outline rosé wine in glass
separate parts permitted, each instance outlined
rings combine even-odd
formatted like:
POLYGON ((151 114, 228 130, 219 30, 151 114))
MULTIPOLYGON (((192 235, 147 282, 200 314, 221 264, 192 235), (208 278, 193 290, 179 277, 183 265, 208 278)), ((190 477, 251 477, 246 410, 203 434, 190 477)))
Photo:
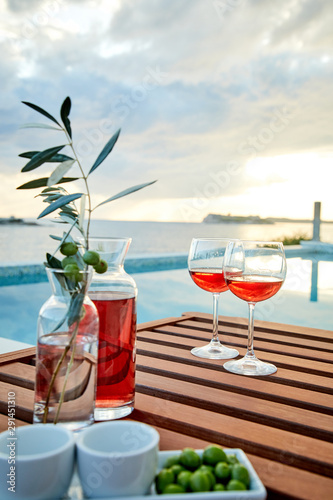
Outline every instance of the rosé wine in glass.
POLYGON ((226 248, 230 240, 221 238, 194 238, 191 243, 188 260, 188 267, 189 273, 194 283, 200 288, 213 294, 213 330, 211 342, 205 346, 193 348, 190 352, 194 355, 202 358, 215 359, 229 359, 238 356, 239 352, 235 349, 227 347, 221 344, 218 337, 218 303, 220 294, 228 290, 223 271, 223 259, 226 248))
POLYGON ((135 298, 124 295, 118 294, 116 296, 99 298, 98 292, 89 294, 96 307, 99 314, 100 324, 98 355, 98 371, 96 401, 96 408, 118 408, 134 400, 135 382, 135 355, 136 321, 135 298))
POLYGON ((229 289, 238 297, 248 302, 259 302, 268 299, 277 293, 283 284, 283 280, 275 277, 251 275, 243 275, 241 276, 234 276, 227 280, 229 289))
POLYGON ((208 273, 206 269, 201 270, 197 270, 193 271, 190 270, 191 277, 196 284, 201 288, 207 291, 214 293, 220 293, 228 290, 228 286, 225 281, 223 272, 220 270, 212 270, 208 273))

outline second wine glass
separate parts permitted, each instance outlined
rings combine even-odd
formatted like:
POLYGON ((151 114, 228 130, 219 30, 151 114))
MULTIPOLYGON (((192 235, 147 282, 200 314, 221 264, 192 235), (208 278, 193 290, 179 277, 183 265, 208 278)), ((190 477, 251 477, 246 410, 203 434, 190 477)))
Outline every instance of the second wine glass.
POLYGON ((254 310, 256 303, 266 300, 274 296, 280 289, 286 277, 286 261, 283 244, 279 242, 239 241, 228 244, 224 262, 224 276, 232 293, 249 304, 249 312, 247 352, 244 357, 236 361, 229 361, 224 364, 224 368, 233 373, 252 376, 269 375, 275 373, 277 369, 275 365, 260 360, 256 357, 253 347, 254 325, 254 310))
POLYGON ((239 352, 235 349, 227 347, 221 344, 218 337, 218 304, 220 293, 224 292, 228 290, 224 277, 223 270, 223 260, 225 251, 230 239, 212 238, 196 238, 192 240, 188 260, 188 267, 191 277, 195 284, 204 290, 213 293, 213 331, 210 343, 202 347, 192 348, 191 353, 196 356, 203 358, 214 359, 230 359, 238 356, 239 352))

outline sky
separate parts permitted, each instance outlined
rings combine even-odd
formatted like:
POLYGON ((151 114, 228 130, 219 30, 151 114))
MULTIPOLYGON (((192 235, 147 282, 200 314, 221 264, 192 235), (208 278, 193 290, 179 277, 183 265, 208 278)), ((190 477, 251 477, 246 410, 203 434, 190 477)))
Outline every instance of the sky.
MULTIPOLYGON (((63 132, 38 128, 19 128, 26 123, 53 123, 20 102, 29 101, 45 109, 58 119, 62 102, 69 95, 73 104, 70 115, 75 149, 86 173, 107 142, 120 127, 121 133, 115 148, 108 157, 89 177, 93 207, 128 187, 158 179, 156 183, 138 192, 100 207, 93 213, 97 219, 199 222, 209 213, 270 217, 313 218, 313 202, 322 201, 322 219, 333 220, 333 30, 333 2, 328 0, 172 0, 3 0, 0 4, 1 83, 0 104, 0 216, 37 217, 44 208, 39 190, 17 191, 16 187, 33 179, 50 175, 57 164, 48 163, 31 172, 20 172, 27 161, 17 156, 24 151, 41 150, 64 144, 63 132)), ((83 191, 82 182, 66 185, 70 193, 83 191)), ((74 167, 67 175, 76 176, 74 167)))

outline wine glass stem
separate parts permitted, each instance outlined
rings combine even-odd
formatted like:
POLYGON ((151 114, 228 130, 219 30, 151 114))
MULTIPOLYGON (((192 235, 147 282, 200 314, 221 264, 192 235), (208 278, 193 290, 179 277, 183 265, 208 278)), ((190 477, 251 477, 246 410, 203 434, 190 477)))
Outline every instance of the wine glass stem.
POLYGON ((217 293, 213 293, 213 330, 211 343, 219 343, 218 334, 218 308, 219 294, 217 293))
POLYGON ((255 303, 251 302, 248 303, 249 309, 249 313, 248 334, 248 338, 247 351, 246 356, 249 357, 255 357, 254 351, 253 349, 254 329, 254 313, 255 303))

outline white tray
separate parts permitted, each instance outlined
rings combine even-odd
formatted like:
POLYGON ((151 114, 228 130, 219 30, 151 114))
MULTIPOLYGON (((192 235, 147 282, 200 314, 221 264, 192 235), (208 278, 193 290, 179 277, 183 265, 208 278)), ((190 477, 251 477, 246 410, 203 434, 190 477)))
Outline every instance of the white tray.
MULTIPOLYGON (((241 449, 225 449, 226 454, 235 454, 239 461, 246 466, 250 474, 250 489, 246 491, 231 491, 213 492, 174 494, 169 494, 157 495, 154 486, 153 486, 150 494, 145 496, 109 497, 100 500, 187 500, 209 500, 210 498, 213 500, 265 500, 267 496, 266 490, 254 469, 251 463, 245 454, 241 449)), ((78 475, 75 473, 67 495, 64 500, 85 500, 79 480, 78 475)), ((161 469, 166 459, 171 456, 179 454, 182 450, 173 450, 171 451, 159 451, 159 459, 158 468, 161 469)), ((196 450, 200 456, 204 450, 196 450)))

